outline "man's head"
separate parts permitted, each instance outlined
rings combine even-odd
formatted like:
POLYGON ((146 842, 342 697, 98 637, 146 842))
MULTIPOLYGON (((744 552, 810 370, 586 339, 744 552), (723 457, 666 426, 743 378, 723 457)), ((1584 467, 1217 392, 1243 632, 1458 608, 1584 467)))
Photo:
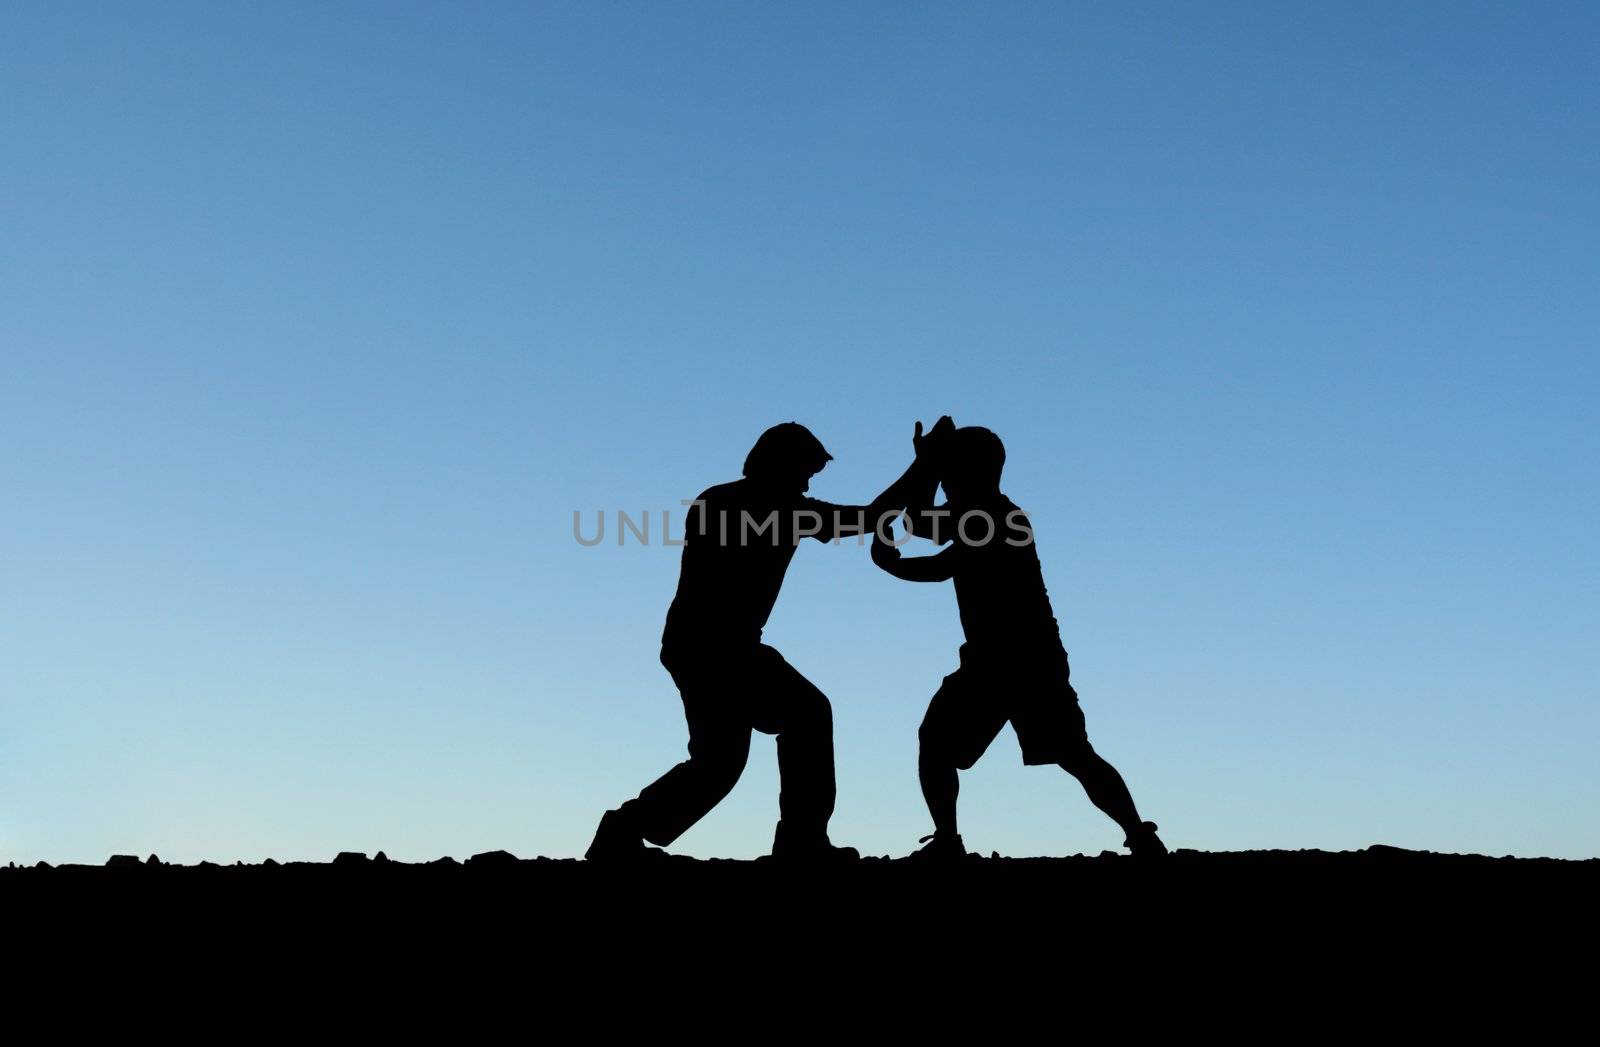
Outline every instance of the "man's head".
POLYGON ((814 435, 805 427, 794 421, 773 426, 762 434, 745 459, 743 473, 745 477, 776 488, 803 492, 808 489, 810 477, 821 470, 832 457, 814 435))
POLYGON ((1005 459, 1004 447, 997 435, 984 427, 962 427, 954 430, 941 450, 942 465, 940 479, 948 497, 955 500, 969 500, 998 493, 1001 474, 1005 459))

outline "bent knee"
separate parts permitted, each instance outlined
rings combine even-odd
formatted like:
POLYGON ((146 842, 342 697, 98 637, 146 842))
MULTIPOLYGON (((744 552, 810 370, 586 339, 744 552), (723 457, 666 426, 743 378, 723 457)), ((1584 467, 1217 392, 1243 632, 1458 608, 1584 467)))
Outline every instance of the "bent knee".
POLYGON ((691 738, 689 746, 690 764, 697 774, 710 777, 718 777, 730 774, 737 778, 748 760, 749 740, 748 731, 730 731, 728 732, 703 732, 691 738))
POLYGON ((724 795, 731 791, 742 775, 746 762, 747 753, 742 751, 737 753, 731 752, 718 753, 708 758, 695 757, 691 764, 702 789, 713 794, 724 795))
POLYGON ((1099 761, 1099 757, 1086 738, 1080 741, 1075 740, 1066 744, 1062 751, 1061 757, 1057 762, 1070 773, 1077 775, 1099 761))
POLYGON ((928 765, 943 767, 952 767, 958 770, 967 770, 974 766, 982 752, 973 752, 971 745, 963 745, 948 732, 935 725, 930 725, 925 721, 918 731, 919 749, 919 762, 928 765))

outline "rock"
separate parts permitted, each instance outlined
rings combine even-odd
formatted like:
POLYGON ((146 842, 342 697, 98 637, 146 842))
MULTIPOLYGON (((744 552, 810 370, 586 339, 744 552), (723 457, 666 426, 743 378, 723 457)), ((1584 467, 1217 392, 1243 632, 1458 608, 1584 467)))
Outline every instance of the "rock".
POLYGON ((390 860, 384 851, 380 850, 373 859, 374 863, 388 863, 390 860))
POLYGON ((145 866, 159 866, 163 864, 157 855, 151 853, 145 861, 145 866))
POLYGON ((267 857, 262 863, 263 867, 278 867, 280 863, 271 857, 267 857))
POLYGON ((476 854, 470 857, 466 864, 470 866, 489 867, 507 867, 515 865, 518 861, 515 856, 504 850, 497 850, 476 854))
POLYGON ((135 855, 113 855, 106 861, 106 867, 111 868, 137 868, 141 866, 140 860, 135 855))
POLYGON ((338 853, 331 864, 337 866, 355 866, 367 864, 369 860, 364 852, 356 852, 344 851, 338 853))

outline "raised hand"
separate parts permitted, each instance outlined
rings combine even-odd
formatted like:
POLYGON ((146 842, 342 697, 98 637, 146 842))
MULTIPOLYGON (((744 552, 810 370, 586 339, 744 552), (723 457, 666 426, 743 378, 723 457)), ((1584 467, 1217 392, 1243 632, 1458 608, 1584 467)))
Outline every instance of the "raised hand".
POLYGON ((925 436, 921 421, 916 422, 913 439, 914 451, 920 457, 926 452, 933 453, 956 428, 951 417, 947 415, 940 417, 931 430, 925 436))

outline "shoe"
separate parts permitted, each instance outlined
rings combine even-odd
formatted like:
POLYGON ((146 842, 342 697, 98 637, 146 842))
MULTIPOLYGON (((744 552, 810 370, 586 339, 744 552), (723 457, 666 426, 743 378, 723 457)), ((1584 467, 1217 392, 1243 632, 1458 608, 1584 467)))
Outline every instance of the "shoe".
POLYGON ((829 841, 817 846, 775 848, 770 856, 773 860, 786 863, 807 864, 823 863, 839 861, 849 862, 858 860, 861 856, 855 847, 834 845, 829 841))
POLYGON ((802 835, 788 830, 781 820, 775 833, 771 856, 774 860, 812 863, 836 861, 851 861, 859 859, 859 852, 854 847, 833 845, 824 831, 820 834, 809 833, 802 835))
POLYGON ((920 861, 935 861, 961 859, 968 856, 961 836, 956 833, 936 833, 919 839, 924 846, 908 855, 909 859, 920 861))
POLYGON ((1128 834, 1123 846, 1128 848, 1133 857, 1161 857, 1168 854, 1168 849, 1156 834, 1157 826, 1154 822, 1141 822, 1140 828, 1128 834))
POLYGON ((642 860, 665 855, 664 851, 657 848, 648 847, 629 816, 620 809, 606 811, 602 817, 593 840, 584 856, 588 861, 620 862, 642 860))

